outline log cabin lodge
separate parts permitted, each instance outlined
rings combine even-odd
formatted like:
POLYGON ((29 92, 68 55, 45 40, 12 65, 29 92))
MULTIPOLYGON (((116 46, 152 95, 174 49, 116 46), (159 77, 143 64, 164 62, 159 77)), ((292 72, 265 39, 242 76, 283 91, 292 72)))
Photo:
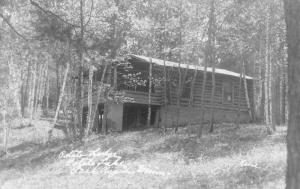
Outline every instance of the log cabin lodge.
MULTIPOLYGON (((181 126, 199 123, 201 118, 200 114, 201 106, 202 83, 204 72, 204 67, 177 63, 143 56, 134 55, 130 55, 127 61, 130 64, 118 64, 118 66, 113 66, 110 83, 122 94, 122 99, 117 102, 113 101, 108 102, 107 127, 108 131, 121 131, 136 130, 145 128, 147 124, 148 106, 151 105, 151 127, 161 127, 163 123, 167 127, 174 127, 177 123, 181 126), (181 74, 181 85, 179 85, 179 69, 181 74), (179 93, 177 86, 182 86, 179 93), (149 89, 149 83, 151 83, 151 89, 149 89), (149 78, 154 78, 150 81, 149 82, 149 78), (176 97, 181 96, 180 100, 176 97)), ((241 122, 249 122, 253 114, 253 78, 245 75, 245 80, 242 80, 240 88, 240 73, 237 73, 223 69, 215 68, 215 75, 214 118, 214 122, 234 122, 237 117, 238 106, 240 110, 239 118, 241 122), (241 88, 241 95, 238 94, 241 88)), ((210 118, 212 84, 212 68, 208 66, 206 84, 203 101, 204 107, 204 120, 209 122, 210 118)), ((101 97, 97 106, 98 106, 93 127, 101 130, 102 125, 103 113, 105 99, 101 97)), ((83 98, 83 124, 86 124, 86 119, 88 103, 87 90, 84 90, 85 94, 83 98)), ((94 83, 100 80, 103 68, 94 73, 94 83)), ((93 91, 92 102, 94 107, 97 102, 97 91, 93 91)))

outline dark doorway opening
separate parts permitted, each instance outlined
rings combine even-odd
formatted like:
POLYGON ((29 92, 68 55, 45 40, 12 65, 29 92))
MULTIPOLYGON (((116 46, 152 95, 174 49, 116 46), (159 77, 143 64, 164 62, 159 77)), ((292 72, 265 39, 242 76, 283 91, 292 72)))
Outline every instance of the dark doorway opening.
POLYGON ((103 117, 104 113, 104 104, 98 104, 97 111, 95 117, 93 131, 97 133, 100 133, 102 130, 103 117))
MULTIPOLYGON (((95 118, 96 119, 92 121, 93 126, 92 131, 98 133, 100 133, 102 128, 103 119, 104 109, 104 104, 98 104, 96 113, 95 118)), ((84 108, 83 106, 82 117, 82 124, 85 129, 87 126, 88 107, 86 105, 84 108)))
MULTIPOLYGON (((138 130, 145 129, 147 126, 148 109, 148 105, 140 104, 124 104, 123 115, 123 130, 127 131, 132 130, 138 130)), ((159 106, 153 106, 152 104, 151 109, 151 116, 150 123, 151 127, 155 127, 157 125, 159 117, 157 113, 159 109, 159 106)))

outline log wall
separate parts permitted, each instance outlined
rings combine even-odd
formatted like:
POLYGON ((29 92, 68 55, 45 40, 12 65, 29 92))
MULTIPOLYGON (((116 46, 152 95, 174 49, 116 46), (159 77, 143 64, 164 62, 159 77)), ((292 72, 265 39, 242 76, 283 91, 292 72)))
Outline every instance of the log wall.
MULTIPOLYGON (((214 102, 214 107, 218 109, 229 110, 236 110, 238 106, 239 100, 239 78, 237 77, 230 76, 217 74, 216 76, 215 97, 214 102), (224 82, 231 83, 232 91, 232 102, 227 102, 224 98, 224 82)), ((199 72, 196 79, 193 96, 194 96, 192 105, 196 108, 200 108, 201 103, 202 85, 203 77, 203 73, 199 72)), ((176 105, 177 93, 178 86, 174 84, 178 83, 178 79, 175 77, 170 79, 168 83, 172 87, 168 87, 171 89, 170 94, 168 105, 176 105)), ((207 73, 207 79, 206 83, 204 101, 204 105, 210 105, 212 89, 212 80, 211 73, 207 73)), ((242 81, 242 90, 241 107, 240 107, 242 111, 247 110, 247 105, 245 93, 244 83, 242 81)), ((253 102, 252 80, 247 80, 250 104, 254 103, 253 102)), ((189 98, 182 98, 181 96, 180 104, 183 108, 189 106, 189 98)), ((162 99, 162 104, 165 104, 163 97, 162 99)), ((162 83, 162 91, 164 91, 164 87, 162 83)))
MULTIPOLYGON (((187 107, 181 107, 180 110, 179 117, 178 121, 180 126, 185 126, 188 124, 198 124, 200 121, 201 117, 201 113, 199 108, 187 107)), ((174 105, 169 105, 161 108, 160 123, 161 124, 159 125, 166 124, 166 127, 175 127, 177 119, 175 119, 177 116, 176 106, 174 105), (167 114, 164 113, 164 111, 167 111, 167 114)), ((235 110, 230 110, 226 109, 216 108, 215 111, 215 122, 218 123, 225 123, 223 122, 233 123, 236 119, 237 114, 235 110)), ((250 122, 250 117, 247 111, 241 111, 240 116, 240 122, 241 122, 245 123, 250 122)), ((210 119, 210 111, 205 111, 204 119, 207 123, 210 119)), ((206 106, 205 109, 209 110, 209 106, 206 106)))
MULTIPOLYGON (((234 122, 236 118, 239 101, 239 77, 235 77, 227 75, 217 74, 216 75, 215 98, 213 107, 215 108, 215 122, 234 122), (230 101, 224 99, 224 93, 226 86, 224 83, 230 83, 231 99, 230 101)), ((177 102, 178 83, 178 68, 174 68, 167 67, 168 76, 167 81, 167 102, 164 102, 165 87, 162 76, 164 75, 163 70, 164 70, 163 66, 156 65, 153 67, 154 73, 157 77, 161 77, 161 81, 159 85, 155 85, 154 91, 151 95, 151 104, 154 105, 161 106, 161 122, 167 121, 167 126, 171 126, 174 124, 177 110, 176 106, 177 102), (166 117, 164 111, 168 112, 166 117)), ((190 120, 192 124, 200 121, 201 96, 202 92, 203 71, 198 71, 193 94, 193 101, 190 105, 190 100, 189 96, 181 96, 180 103, 180 116, 179 121, 182 126, 190 120)), ((209 120, 209 115, 212 87, 212 74, 207 72, 207 78, 205 90, 204 102, 205 120, 209 120)), ((125 97, 130 97, 133 101, 130 103, 143 104, 148 104, 148 93, 146 92, 123 90, 125 97)), ((242 123, 250 121, 250 117, 246 100, 244 82, 242 82, 242 90, 240 107, 241 113, 240 119, 242 123)), ((250 103, 253 107, 253 80, 247 80, 248 91, 250 103)), ((194 70, 188 70, 186 78, 182 77, 182 83, 191 85, 191 78, 194 74, 194 70)), ((93 104, 95 104, 97 98, 97 94, 96 90, 93 94, 93 104)), ((87 106, 87 98, 84 96, 83 101, 84 106, 87 106)), ((182 74, 183 76, 186 70, 182 68, 182 74)), ((105 99, 101 98, 100 102, 103 103, 105 99)))

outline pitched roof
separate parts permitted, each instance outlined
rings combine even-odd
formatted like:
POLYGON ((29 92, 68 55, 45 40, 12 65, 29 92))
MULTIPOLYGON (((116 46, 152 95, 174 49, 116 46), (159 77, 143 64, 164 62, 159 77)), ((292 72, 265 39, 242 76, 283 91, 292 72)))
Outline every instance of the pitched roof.
MULTIPOLYGON (((175 62, 167 61, 166 60, 164 65, 164 60, 153 58, 151 58, 152 63, 163 66, 166 65, 166 66, 171 67, 178 67, 179 63, 175 62)), ((222 69, 216 68, 215 71, 216 74, 220 74, 227 75, 235 77, 240 77, 240 73, 233 72, 225 69, 222 69)), ((181 68, 192 69, 196 69, 202 71, 204 71, 204 67, 203 66, 199 66, 186 64, 181 63, 180 66, 181 68)), ((150 57, 143 56, 139 55, 132 55, 134 54, 130 55, 130 56, 146 62, 150 62, 150 57)), ((207 72, 212 72, 212 67, 207 67, 207 72)), ((248 76, 246 76, 246 79, 253 79, 252 77, 248 76)))

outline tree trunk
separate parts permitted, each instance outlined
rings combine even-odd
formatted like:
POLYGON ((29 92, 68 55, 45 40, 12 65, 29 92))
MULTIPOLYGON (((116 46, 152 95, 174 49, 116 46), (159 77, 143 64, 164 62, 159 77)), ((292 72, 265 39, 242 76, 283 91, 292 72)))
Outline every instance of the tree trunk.
POLYGON ((46 72, 46 76, 45 76, 46 78, 44 90, 45 90, 44 99, 45 97, 45 105, 44 109, 45 107, 44 111, 46 116, 48 116, 49 106, 49 96, 50 90, 49 92, 50 87, 49 84, 50 86, 50 81, 49 66, 47 62, 46 72))
POLYGON ((148 108, 147 123, 147 127, 150 128, 151 122, 151 101, 152 85, 152 65, 153 67, 152 63, 152 59, 150 56, 149 72, 149 82, 148 97, 148 108))
MULTIPOLYGON (((202 136, 203 132, 203 127, 205 116, 204 98, 206 85, 207 75, 207 69, 208 63, 210 63, 214 65, 215 59, 214 49, 215 35, 215 15, 214 0, 210 0, 210 9, 208 25, 208 29, 207 34, 208 32, 208 38, 207 43, 205 49, 204 64, 204 71, 202 87, 201 101, 200 104, 201 104, 200 108, 201 120, 200 120, 198 137, 200 138, 202 136)), ((211 128, 210 130, 214 129, 213 128, 214 110, 215 109, 211 108, 211 128)), ((213 89, 211 97, 214 97, 214 87, 213 85, 213 89)), ((212 75, 212 79, 214 80, 214 73, 212 75)), ((214 98, 211 98, 211 102, 213 102, 214 98)), ((213 73, 215 70, 215 68, 213 68, 213 73)), ((214 81, 213 81, 212 80, 213 84, 214 86, 214 81)))
POLYGON ((215 18, 215 0, 211 0, 210 15, 210 23, 211 31, 210 52, 209 51, 210 58, 210 62, 212 65, 212 89, 211 98, 210 121, 210 128, 209 132, 213 132, 214 126, 214 110, 215 92, 215 69, 216 65, 215 54, 215 42, 216 32, 216 28, 215 23, 216 25, 215 18))
MULTIPOLYGON (((265 63, 265 87, 264 85, 265 91, 265 120, 267 128, 267 132, 268 134, 272 134, 272 129, 271 124, 272 126, 271 113, 271 109, 270 102, 271 104, 270 98, 271 96, 270 91, 271 93, 270 87, 271 89, 271 85, 270 74, 271 76, 270 69, 270 35, 269 37, 270 29, 270 21, 269 23, 270 16, 268 12, 268 14, 266 26, 266 44, 265 63)), ((268 9, 269 11, 269 8, 268 9)))
POLYGON ((205 65, 204 66, 203 79, 201 92, 200 107, 200 111, 201 117, 199 127, 199 131, 198 136, 199 138, 202 137, 203 131, 205 111, 205 109, 204 104, 205 106, 204 100, 206 84, 207 76, 207 58, 205 58, 204 63, 205 65))
POLYGON ((23 112, 22 113, 24 117, 25 115, 25 107, 27 106, 28 109, 30 106, 30 86, 31 74, 30 70, 31 66, 31 62, 29 61, 28 60, 27 71, 26 87, 25 89, 24 98, 25 98, 26 95, 27 101, 26 100, 27 104, 26 106, 25 99, 24 100, 23 108, 23 112))
MULTIPOLYGON (((70 128, 69 132, 73 134, 72 137, 76 138, 74 137, 78 136, 78 130, 76 129, 77 125, 77 104, 76 100, 77 96, 76 90, 77 92, 77 81, 76 76, 77 74, 76 69, 76 65, 74 64, 75 60, 74 61, 75 57, 73 56, 72 55, 72 51, 69 45, 69 58, 71 73, 70 88, 71 98, 72 98, 70 106, 71 113, 70 128)), ((48 98, 47 101, 48 105, 46 106, 49 106, 49 95, 48 97, 49 92, 49 87, 47 96, 48 98)), ((49 80, 48 83, 49 85, 49 80)))
POLYGON ((7 154, 8 152, 8 144, 10 129, 10 124, 7 122, 6 117, 7 113, 5 109, 4 111, 0 112, 2 113, 2 118, 3 116, 2 122, 4 129, 3 144, 4 150, 4 154, 7 154))
POLYGON ((300 140, 300 129, 299 125, 300 121, 300 116, 299 118, 300 111, 299 107, 300 101, 300 59, 299 55, 300 49, 299 42, 300 44, 300 0, 284 0, 285 10, 285 16, 287 28, 288 59, 288 84, 289 90, 288 94, 289 108, 288 131, 287 132, 287 164, 286 185, 286 189, 298 189, 300 185, 300 150, 299 146, 300 140))
POLYGON ((58 104, 56 110, 54 119, 53 124, 55 127, 57 120, 60 108, 64 95, 65 88, 67 80, 67 78, 69 70, 70 65, 71 64, 67 63, 67 67, 65 71, 63 82, 62 89, 61 87, 61 92, 59 98, 58 104))
POLYGON ((41 73, 40 75, 41 65, 37 65, 37 71, 36 76, 37 74, 36 78, 40 78, 36 80, 35 94, 34 103, 34 114, 36 117, 37 113, 37 109, 38 101, 39 95, 38 97, 39 93, 39 88, 40 84, 41 80, 40 82, 41 73))
POLYGON ((41 95, 43 80, 43 65, 38 66, 40 67, 38 71, 38 76, 39 80, 38 78, 37 83, 36 97, 35 104, 35 115, 37 115, 37 111, 39 110, 39 106, 41 101, 41 96, 43 95, 41 95))
POLYGON ((60 65, 59 67, 59 61, 57 61, 56 64, 56 83, 57 87, 56 85, 57 89, 57 94, 56 99, 58 103, 60 92, 60 88, 61 90, 60 83, 60 78, 59 69, 60 65))
MULTIPOLYGON (((190 91, 189 106, 190 107, 194 106, 193 105, 194 99, 194 93, 195 85, 197 77, 198 72, 198 68, 196 65, 195 68, 191 84, 190 91)), ((200 63, 199 64, 200 66, 200 63)))
POLYGON ((274 71, 272 62, 271 57, 271 43, 269 47, 270 48, 269 51, 268 62, 269 66, 269 72, 268 70, 269 75, 268 79, 269 83, 269 89, 268 87, 269 93, 268 91, 269 97, 268 96, 269 101, 269 108, 270 124, 272 132, 276 131, 276 127, 274 122, 274 118, 273 103, 274 94, 273 93, 273 83, 274 85, 273 78, 273 71, 274 71))
MULTIPOLYGON (((99 86, 98 85, 97 98, 94 110, 93 109, 92 120, 94 122, 96 115, 98 107, 99 102, 101 98, 103 86, 104 79, 107 68, 107 64, 105 64, 104 70, 103 70, 99 86)), ((103 128, 103 125, 102 126, 103 128)))
MULTIPOLYGON (((281 99, 281 121, 284 125, 286 122, 286 75, 284 72, 283 77, 281 81, 282 90, 281 91, 282 96, 281 99)), ((286 70, 282 71, 285 72, 285 71, 286 70)))
MULTIPOLYGON (((23 119, 24 115, 25 103, 25 95, 26 95, 25 91, 26 91, 24 87, 24 82, 22 81, 20 92, 21 94, 20 93, 21 97, 20 99, 21 111, 21 116, 23 119)), ((22 79, 23 80, 24 80, 23 73, 21 77, 22 79)))
MULTIPOLYGON (((107 120, 109 108, 108 99, 105 99, 104 106, 104 112, 102 126, 102 133, 106 135, 107 133, 107 120)), ((112 68, 111 70, 112 64, 111 66, 112 62, 107 63, 109 64, 107 68, 108 69, 108 73, 107 80, 110 85, 111 88, 111 74, 112 68)))
POLYGON ((176 121, 175 134, 178 130, 180 117, 180 106, 182 94, 181 90, 182 88, 183 83, 182 80, 181 66, 182 60, 182 51, 183 45, 182 34, 182 30, 184 26, 184 24, 182 18, 182 2, 181 2, 180 6, 179 25, 180 23, 179 34, 179 56, 178 73, 178 84, 177 95, 176 112, 176 121))
POLYGON ((211 97, 211 101, 210 105, 211 103, 210 118, 210 128, 209 132, 213 132, 214 126, 214 109, 215 93, 215 64, 213 64, 212 80, 212 90, 211 97))
POLYGON ((42 110, 44 111, 45 107, 45 104, 43 104, 45 98, 45 94, 47 85, 48 69, 48 62, 46 62, 44 66, 44 70, 42 72, 42 80, 41 84, 40 97, 40 102, 42 110))
MULTIPOLYGON (((194 103, 194 92, 196 77, 197 79, 198 68, 196 65, 195 68, 193 76, 190 87, 190 91, 189 102, 188 106, 189 108, 193 108, 194 107, 193 103, 194 105, 193 101, 194 103)), ((191 126, 192 124, 190 119, 189 119, 187 124, 188 128, 188 135, 190 135, 190 131, 191 132, 189 128, 191 128, 191 126)))
POLYGON ((16 117, 20 117, 21 116, 21 112, 20 93, 21 92, 20 89, 22 85, 22 78, 19 78, 19 73, 20 75, 22 74, 18 70, 14 64, 14 59, 13 50, 11 47, 10 52, 9 59, 7 63, 8 63, 9 73, 9 88, 12 89, 13 89, 13 93, 11 95, 13 96, 13 100, 15 104, 16 113, 17 113, 16 117))
MULTIPOLYGON (((26 75, 23 71, 22 73, 22 77, 21 75, 22 80, 21 93, 21 115, 23 119, 25 115, 25 113, 26 101, 28 96, 27 93, 28 85, 27 87, 28 83, 28 75, 26 75)), ((27 72, 28 74, 28 71, 27 72)))
POLYGON ((248 91, 248 87, 246 77, 245 67, 245 63, 243 60, 243 77, 244 85, 245 95, 247 107, 248 111, 251 121, 253 121, 253 116, 252 114, 250 101, 248 91))
MULTIPOLYGON (((77 115, 76 119, 77 125, 76 123, 78 130, 79 128, 79 137, 81 140, 84 134, 84 130, 82 124, 82 109, 83 111, 82 102, 82 96, 83 89, 82 91, 83 75, 83 62, 84 64, 83 51, 84 50, 81 45, 78 53, 80 63, 78 70, 77 78, 78 76, 76 95, 76 107, 77 115)), ((84 6, 84 1, 82 0, 80 0, 80 43, 83 44, 84 32, 84 12, 83 14, 84 6)))
POLYGON ((33 120, 34 116, 34 111, 35 113, 34 106, 35 95, 36 81, 36 76, 37 68, 37 64, 38 63, 34 62, 34 66, 33 75, 31 89, 30 107, 29 109, 30 113, 30 120, 33 120))
POLYGON ((117 67, 119 65, 115 64, 113 70, 114 72, 113 85, 114 90, 117 90, 118 86, 118 82, 116 81, 118 81, 117 76, 118 76, 117 67))
POLYGON ((182 79, 181 70, 181 65, 179 61, 178 68, 178 80, 177 93, 176 108, 176 123, 175 132, 179 131, 178 130, 179 124, 180 112, 180 108, 181 92, 182 79))
MULTIPOLYGON (((259 65, 258 70, 258 91, 257 105, 256 104, 257 110, 255 112, 258 114, 255 117, 259 118, 261 120, 264 118, 263 111, 264 106, 263 101, 263 85, 264 85, 262 77, 262 51, 263 45, 262 34, 260 34, 259 52, 258 57, 258 61, 259 65)), ((254 94, 256 94, 255 92, 254 94)))
POLYGON ((277 70, 276 72, 277 74, 275 78, 274 79, 273 96, 272 100, 273 108, 273 124, 274 126, 273 130, 276 130, 276 126, 280 125, 281 119, 280 121, 281 113, 280 115, 281 109, 281 101, 280 94, 282 90, 281 89, 280 84, 281 84, 279 76, 281 74, 278 71, 278 69, 275 70, 277 70))
POLYGON ((164 105, 165 109, 164 111, 165 123, 163 125, 163 130, 164 134, 166 134, 167 128, 167 106, 168 102, 166 101, 168 101, 167 94, 167 72, 166 68, 165 59, 166 59, 165 52, 164 53, 163 63, 164 65, 164 71, 163 69, 164 73, 164 105))
POLYGON ((257 77, 256 67, 257 65, 257 54, 258 53, 254 52, 253 68, 252 72, 254 76, 254 78, 252 84, 252 90, 254 95, 253 96, 253 101, 252 105, 253 107, 251 109, 253 117, 253 122, 256 122, 256 118, 257 106, 258 106, 257 101, 258 103, 257 99, 259 92, 257 90, 256 86, 258 86, 257 83, 258 82, 257 77))
MULTIPOLYGON (((93 67, 92 63, 94 62, 90 62, 89 69, 89 75, 88 92, 88 111, 87 122, 87 126, 85 134, 86 137, 88 137, 90 133, 90 131, 92 127, 93 122, 92 117, 92 113, 93 97, 93 67)), ((94 105, 97 106, 97 105, 98 104, 94 105)))
MULTIPOLYGON (((111 27, 112 29, 110 33, 110 44, 109 44, 111 52, 110 55, 111 60, 115 60, 117 53, 117 31, 117 21, 116 23, 118 16, 116 13, 114 13, 111 22, 111 27)), ((108 100, 105 100, 104 105, 104 112, 102 126, 102 130, 103 134, 107 134, 107 119, 109 108, 108 100)), ((112 66, 113 62, 109 62, 109 64, 107 68, 108 70, 108 74, 107 78, 108 82, 110 85, 111 88, 112 86, 111 76, 112 74, 112 66)), ((119 0, 114 0, 115 6, 118 7, 119 5, 119 0)))
POLYGON ((242 65, 240 71, 239 86, 239 96, 237 109, 237 113, 236 120, 235 119, 236 128, 239 128, 240 126, 240 114, 241 104, 242 90, 242 86, 243 70, 242 65))

